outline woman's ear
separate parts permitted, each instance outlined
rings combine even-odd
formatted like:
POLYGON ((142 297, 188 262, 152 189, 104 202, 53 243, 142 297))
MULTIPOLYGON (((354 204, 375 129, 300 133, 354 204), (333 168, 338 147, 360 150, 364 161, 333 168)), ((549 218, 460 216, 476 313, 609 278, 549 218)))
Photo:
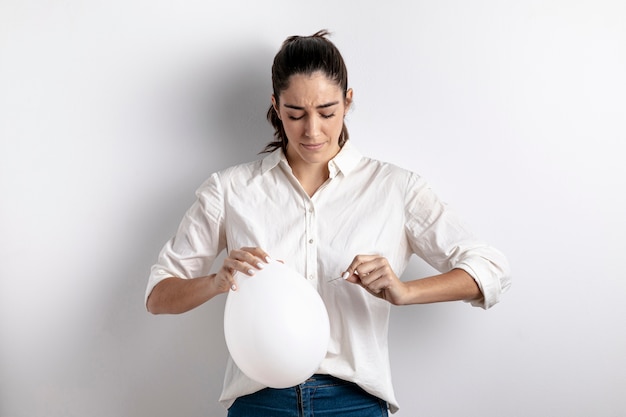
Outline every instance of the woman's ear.
POLYGON ((345 110, 346 114, 347 112, 350 108, 353 101, 353 90, 354 89, 350 88, 346 91, 345 104, 345 110))
POLYGON ((273 95, 272 93, 271 98, 272 105, 276 114, 278 118, 282 120, 280 116, 280 112, 279 112, 277 100, 274 94, 273 95))

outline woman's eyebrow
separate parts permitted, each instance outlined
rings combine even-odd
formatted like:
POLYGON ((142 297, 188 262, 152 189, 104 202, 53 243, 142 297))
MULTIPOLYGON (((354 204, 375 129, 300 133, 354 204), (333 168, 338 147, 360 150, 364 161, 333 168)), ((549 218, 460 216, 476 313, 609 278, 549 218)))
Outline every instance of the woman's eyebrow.
MULTIPOLYGON (((335 105, 339 104, 339 101, 335 101, 316 106, 316 109, 321 109, 331 107, 335 105)), ((305 108, 301 106, 298 106, 290 104, 284 104, 284 107, 296 110, 305 110, 305 108)))

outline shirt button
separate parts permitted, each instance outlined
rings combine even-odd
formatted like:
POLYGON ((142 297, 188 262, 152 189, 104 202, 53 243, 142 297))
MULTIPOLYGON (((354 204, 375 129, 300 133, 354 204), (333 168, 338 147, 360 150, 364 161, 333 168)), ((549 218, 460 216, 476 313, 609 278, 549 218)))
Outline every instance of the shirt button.
POLYGON ((312 240, 311 238, 308 242, 311 244, 314 242, 313 238, 312 240))
POLYGON ((314 276, 313 278, 313 275, 309 275, 308 279, 309 277, 309 280, 313 280, 314 276))
POLYGON ((313 208, 309 207, 311 208, 308 209, 309 213, 313 213, 313 208))

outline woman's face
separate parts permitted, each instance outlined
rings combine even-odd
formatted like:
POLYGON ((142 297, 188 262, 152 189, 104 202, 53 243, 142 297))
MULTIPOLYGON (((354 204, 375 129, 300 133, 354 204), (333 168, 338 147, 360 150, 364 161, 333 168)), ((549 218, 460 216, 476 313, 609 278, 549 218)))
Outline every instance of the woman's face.
POLYGON ((288 140, 287 153, 287 158, 291 166, 302 167, 306 165, 326 164, 340 151, 339 140, 342 130, 344 117, 352 101, 352 89, 348 90, 345 98, 339 85, 320 72, 316 72, 312 74, 296 74, 291 76, 289 80, 289 87, 280 93, 279 100, 272 96, 272 102, 276 111, 282 122, 288 140))

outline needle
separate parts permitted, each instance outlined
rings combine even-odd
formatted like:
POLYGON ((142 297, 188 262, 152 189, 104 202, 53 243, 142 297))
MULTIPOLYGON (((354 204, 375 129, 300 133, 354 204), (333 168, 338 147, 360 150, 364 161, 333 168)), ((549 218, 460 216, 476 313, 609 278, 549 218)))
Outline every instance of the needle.
POLYGON ((346 279, 350 276, 349 272, 344 272, 341 276, 334 278, 333 278, 328 281, 331 282, 340 279, 346 279))

